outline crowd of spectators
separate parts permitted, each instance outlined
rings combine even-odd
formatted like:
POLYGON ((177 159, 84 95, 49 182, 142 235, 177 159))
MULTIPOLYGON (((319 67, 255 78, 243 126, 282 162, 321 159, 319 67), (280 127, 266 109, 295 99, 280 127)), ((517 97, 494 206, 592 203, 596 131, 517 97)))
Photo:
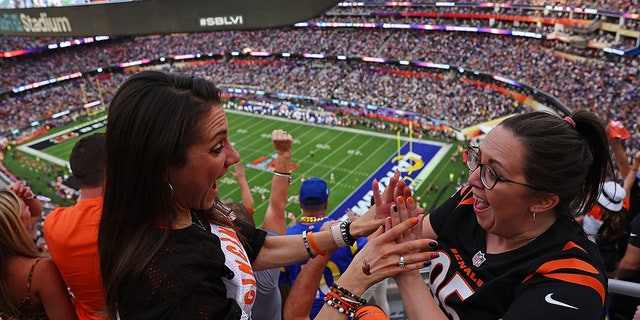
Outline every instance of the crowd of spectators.
MULTIPOLYGON (((284 28, 282 29, 128 37, 0 60, 5 76, 0 81, 0 92, 30 83, 76 72, 87 72, 145 58, 152 59, 190 53, 214 54, 236 51, 257 51, 303 53, 316 53, 354 57, 366 56, 397 60, 422 61, 463 67, 516 80, 556 97, 570 108, 586 108, 597 112, 606 120, 622 120, 633 136, 631 140, 637 149, 640 135, 640 123, 631 115, 640 113, 640 101, 637 91, 638 57, 616 59, 614 63, 603 58, 602 53, 589 55, 593 50, 574 51, 590 59, 567 59, 557 51, 567 51, 567 45, 557 41, 473 33, 355 28, 284 28)), ((528 111, 513 100, 490 89, 459 81, 433 81, 434 77, 425 78, 425 74, 436 72, 423 68, 407 66, 402 68, 389 65, 314 59, 239 57, 227 57, 195 68, 174 66, 184 72, 203 74, 223 86, 246 86, 270 92, 283 92, 323 98, 332 98, 387 108, 392 108, 416 112, 461 128, 510 113, 528 111), (394 73, 399 70, 410 73, 394 73)), ((95 81, 89 75, 48 89, 20 94, 0 100, 0 113, 3 117, 0 128, 3 132, 97 99, 99 92, 95 81)), ((101 83, 101 94, 107 100, 125 75, 115 75, 101 83)), ((3 37, 3 46, 10 45, 15 49, 33 44, 34 38, 3 37), (20 46, 20 39, 27 41, 20 46)))
MULTIPOLYGON (((533 6, 542 7, 550 5, 553 6, 560 6, 576 8, 594 8, 605 11, 616 12, 623 12, 634 13, 638 12, 639 4, 637 0, 626 0, 604 1, 563 0, 557 0, 553 1, 545 0, 513 0, 507 2, 510 4, 528 6, 533 6)), ((420 4, 432 4, 436 1, 430 0, 416 0, 410 2, 420 4)), ((464 3, 484 3, 489 2, 484 0, 465 0, 464 3)), ((384 3, 387 1, 381 0, 368 0, 367 2, 373 3, 377 2, 384 3)), ((344 1, 348 3, 353 1, 344 1)))

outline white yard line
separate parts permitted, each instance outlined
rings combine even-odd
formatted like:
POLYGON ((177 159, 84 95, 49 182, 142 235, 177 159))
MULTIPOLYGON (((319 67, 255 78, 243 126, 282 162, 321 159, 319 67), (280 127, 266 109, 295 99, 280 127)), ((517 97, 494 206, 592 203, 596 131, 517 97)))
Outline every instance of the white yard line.
POLYGON ((26 153, 40 158, 64 167, 68 169, 69 162, 65 160, 59 158, 45 153, 37 150, 30 147, 30 145, 44 141, 52 138, 55 136, 61 135, 81 128, 97 122, 102 121, 107 117, 103 116, 93 121, 74 126, 57 133, 56 135, 47 135, 42 137, 21 145, 17 147, 17 149, 26 153))

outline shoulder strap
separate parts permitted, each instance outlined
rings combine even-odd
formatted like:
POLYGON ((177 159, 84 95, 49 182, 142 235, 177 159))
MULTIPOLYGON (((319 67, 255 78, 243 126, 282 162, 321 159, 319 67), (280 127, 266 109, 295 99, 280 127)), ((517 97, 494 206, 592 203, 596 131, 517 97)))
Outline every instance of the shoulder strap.
POLYGON ((30 302, 31 299, 29 298, 31 297, 30 292, 33 274, 34 271, 36 266, 40 261, 43 258, 38 258, 31 267, 28 278, 27 285, 27 293, 21 304, 25 304, 29 302, 30 302))

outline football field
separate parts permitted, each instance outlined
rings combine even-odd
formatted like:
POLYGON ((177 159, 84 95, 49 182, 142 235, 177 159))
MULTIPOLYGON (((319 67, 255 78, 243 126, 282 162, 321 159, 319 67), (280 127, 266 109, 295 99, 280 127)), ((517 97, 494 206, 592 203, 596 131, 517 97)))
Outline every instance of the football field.
MULTIPOLYGON (((271 139, 271 132, 276 129, 282 129, 291 133, 294 139, 292 161, 292 181, 287 209, 298 216, 301 212, 295 199, 303 178, 319 177, 327 181, 331 190, 328 212, 333 212, 332 218, 340 218, 348 207, 356 212, 366 209, 371 195, 371 183, 375 177, 384 188, 386 180, 397 168, 417 192, 422 192, 429 181, 435 179, 435 175, 449 175, 442 167, 443 160, 447 159, 452 145, 430 141, 411 141, 406 137, 349 128, 322 126, 281 118, 246 113, 227 109, 230 140, 241 156, 241 162, 247 167, 246 175, 255 202, 256 224, 260 226, 268 204, 272 175, 270 169, 276 154, 271 139), (399 146, 401 151, 398 158, 399 146)), ((83 135, 104 130, 104 119, 96 122, 69 129, 55 135, 39 139, 21 146, 22 151, 34 154, 46 160, 65 163, 75 142, 83 135)), ((231 173, 219 179, 220 199, 225 200, 241 201, 240 188, 231 173)))

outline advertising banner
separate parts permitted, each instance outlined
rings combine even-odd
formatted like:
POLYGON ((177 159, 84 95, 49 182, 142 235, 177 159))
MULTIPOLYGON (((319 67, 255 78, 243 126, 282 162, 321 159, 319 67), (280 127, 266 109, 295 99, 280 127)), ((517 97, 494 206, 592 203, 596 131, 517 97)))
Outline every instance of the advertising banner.
POLYGON ((227 30, 241 30, 270 28, 288 26, 313 18, 337 4, 338 0, 238 0, 234 1, 218 0, 142 0, 122 2, 75 6, 20 9, 0 9, 0 34, 22 36, 77 37, 103 35, 116 36, 204 32, 227 30))

